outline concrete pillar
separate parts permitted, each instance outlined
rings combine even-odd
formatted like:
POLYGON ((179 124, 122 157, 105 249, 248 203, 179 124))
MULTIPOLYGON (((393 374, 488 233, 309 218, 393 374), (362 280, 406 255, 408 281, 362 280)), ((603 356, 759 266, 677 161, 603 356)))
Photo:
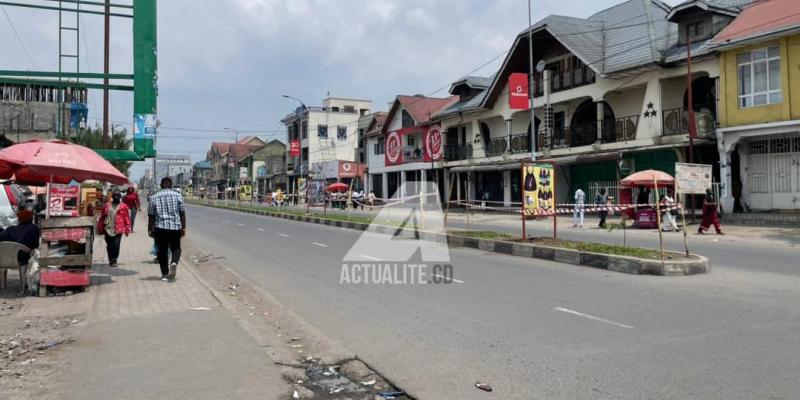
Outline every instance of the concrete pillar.
POLYGON ((513 119, 506 119, 507 131, 507 147, 506 151, 510 153, 511 151, 511 141, 513 133, 512 128, 512 123, 513 119))
POLYGON ((663 127, 662 125, 663 117, 661 81, 658 79, 650 79, 647 83, 644 100, 642 105, 640 117, 636 132, 635 139, 639 140, 645 138, 658 137, 662 136, 663 127))
POLYGON ((471 122, 472 126, 472 130, 473 158, 475 159, 486 158, 486 151, 482 137, 480 129, 480 121, 477 119, 473 119, 471 122))
POLYGON ((504 206, 511 206, 512 199, 511 198, 511 170, 503 170, 503 177, 504 195, 503 193, 504 201, 504 206))
POLYGON ((402 171, 399 172, 400 178, 400 189, 399 193, 400 193, 399 197, 401 198, 405 198, 407 194, 406 193, 405 187, 406 181, 406 176, 405 171, 400 170, 402 171))
POLYGON ((735 147, 739 139, 738 135, 730 135, 726 136, 723 132, 717 130, 716 134, 717 138, 717 146, 720 159, 720 176, 721 180, 720 185, 720 207, 724 213, 732 213, 735 202, 732 191, 732 180, 731 157, 735 147))
POLYGON ((386 198, 390 198, 391 196, 392 195, 388 193, 388 177, 386 172, 383 172, 382 175, 381 185, 382 185, 381 189, 382 193, 382 197, 386 198))
POLYGON ((597 141, 598 143, 602 142, 602 136, 604 112, 604 101, 595 102, 596 106, 596 111, 597 119, 596 123, 597 129, 597 141))
POLYGON ((461 186, 460 181, 461 183, 461 173, 456 173, 455 180, 455 189, 456 193, 455 194, 456 200, 460 202, 462 199, 461 186))

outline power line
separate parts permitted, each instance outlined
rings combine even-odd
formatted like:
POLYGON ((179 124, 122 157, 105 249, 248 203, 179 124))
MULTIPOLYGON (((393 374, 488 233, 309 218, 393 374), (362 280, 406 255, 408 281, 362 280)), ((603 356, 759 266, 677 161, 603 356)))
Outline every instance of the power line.
POLYGON ((6 10, 5 6, 0 6, 2 9, 11 29, 13 32, 18 42, 22 48, 26 55, 31 66, 35 69, 37 68, 36 63, 34 62, 32 57, 21 38, 14 25, 11 19, 6 10))

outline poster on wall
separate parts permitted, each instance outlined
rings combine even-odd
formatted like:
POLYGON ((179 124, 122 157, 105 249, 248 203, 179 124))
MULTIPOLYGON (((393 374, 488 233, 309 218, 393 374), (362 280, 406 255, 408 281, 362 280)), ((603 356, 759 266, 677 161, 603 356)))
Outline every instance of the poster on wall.
POLYGON ((536 163, 524 164, 522 167, 522 185, 523 207, 526 215, 551 215, 555 210, 555 171, 552 164, 536 163))
POLYGON ((385 165, 393 165, 402 164, 402 145, 400 133, 396 131, 393 131, 388 134, 385 141, 385 165))
POLYGON ((427 162, 438 161, 443 158, 443 145, 442 134, 440 125, 431 125, 424 135, 423 146, 423 160, 427 162))
POLYGON ((51 216, 59 216, 76 217, 80 215, 79 211, 80 195, 80 187, 76 185, 60 184, 50 184, 48 190, 48 214, 51 216))
POLYGON ((242 185, 240 187, 239 200, 244 201, 251 201, 252 199, 252 186, 250 185, 242 185))

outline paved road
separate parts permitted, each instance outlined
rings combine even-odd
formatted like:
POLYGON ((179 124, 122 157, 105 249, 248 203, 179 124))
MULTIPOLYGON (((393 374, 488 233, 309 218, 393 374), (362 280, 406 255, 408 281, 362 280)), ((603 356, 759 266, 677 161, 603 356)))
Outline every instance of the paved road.
MULTIPOLYGON (((486 253, 469 249, 452 249, 450 254, 457 282, 447 285, 340 285, 341 261, 361 232, 194 206, 189 207, 190 239, 214 254, 227 256, 228 265, 261 286, 316 327, 340 342, 419 399, 485 399, 487 395, 472 386, 477 380, 492 383, 495 397, 511 399, 678 399, 795 398, 800 388, 795 372, 800 368, 800 278, 790 272, 798 263, 787 266, 779 256, 773 271, 718 263, 710 275, 672 278, 627 275, 542 261, 486 253)), ((772 258, 762 252, 760 265, 772 264, 772 258)))

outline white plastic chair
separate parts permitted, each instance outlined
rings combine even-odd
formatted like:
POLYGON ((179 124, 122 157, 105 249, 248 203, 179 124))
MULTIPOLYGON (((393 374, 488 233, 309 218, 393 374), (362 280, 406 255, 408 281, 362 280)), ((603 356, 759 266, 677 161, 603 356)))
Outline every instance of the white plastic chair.
POLYGON ((26 281, 27 265, 20 265, 18 258, 20 252, 30 254, 32 250, 26 246, 15 242, 0 242, 0 291, 6 288, 7 269, 18 268, 20 277, 20 293, 24 294, 25 287, 27 283, 26 281))

